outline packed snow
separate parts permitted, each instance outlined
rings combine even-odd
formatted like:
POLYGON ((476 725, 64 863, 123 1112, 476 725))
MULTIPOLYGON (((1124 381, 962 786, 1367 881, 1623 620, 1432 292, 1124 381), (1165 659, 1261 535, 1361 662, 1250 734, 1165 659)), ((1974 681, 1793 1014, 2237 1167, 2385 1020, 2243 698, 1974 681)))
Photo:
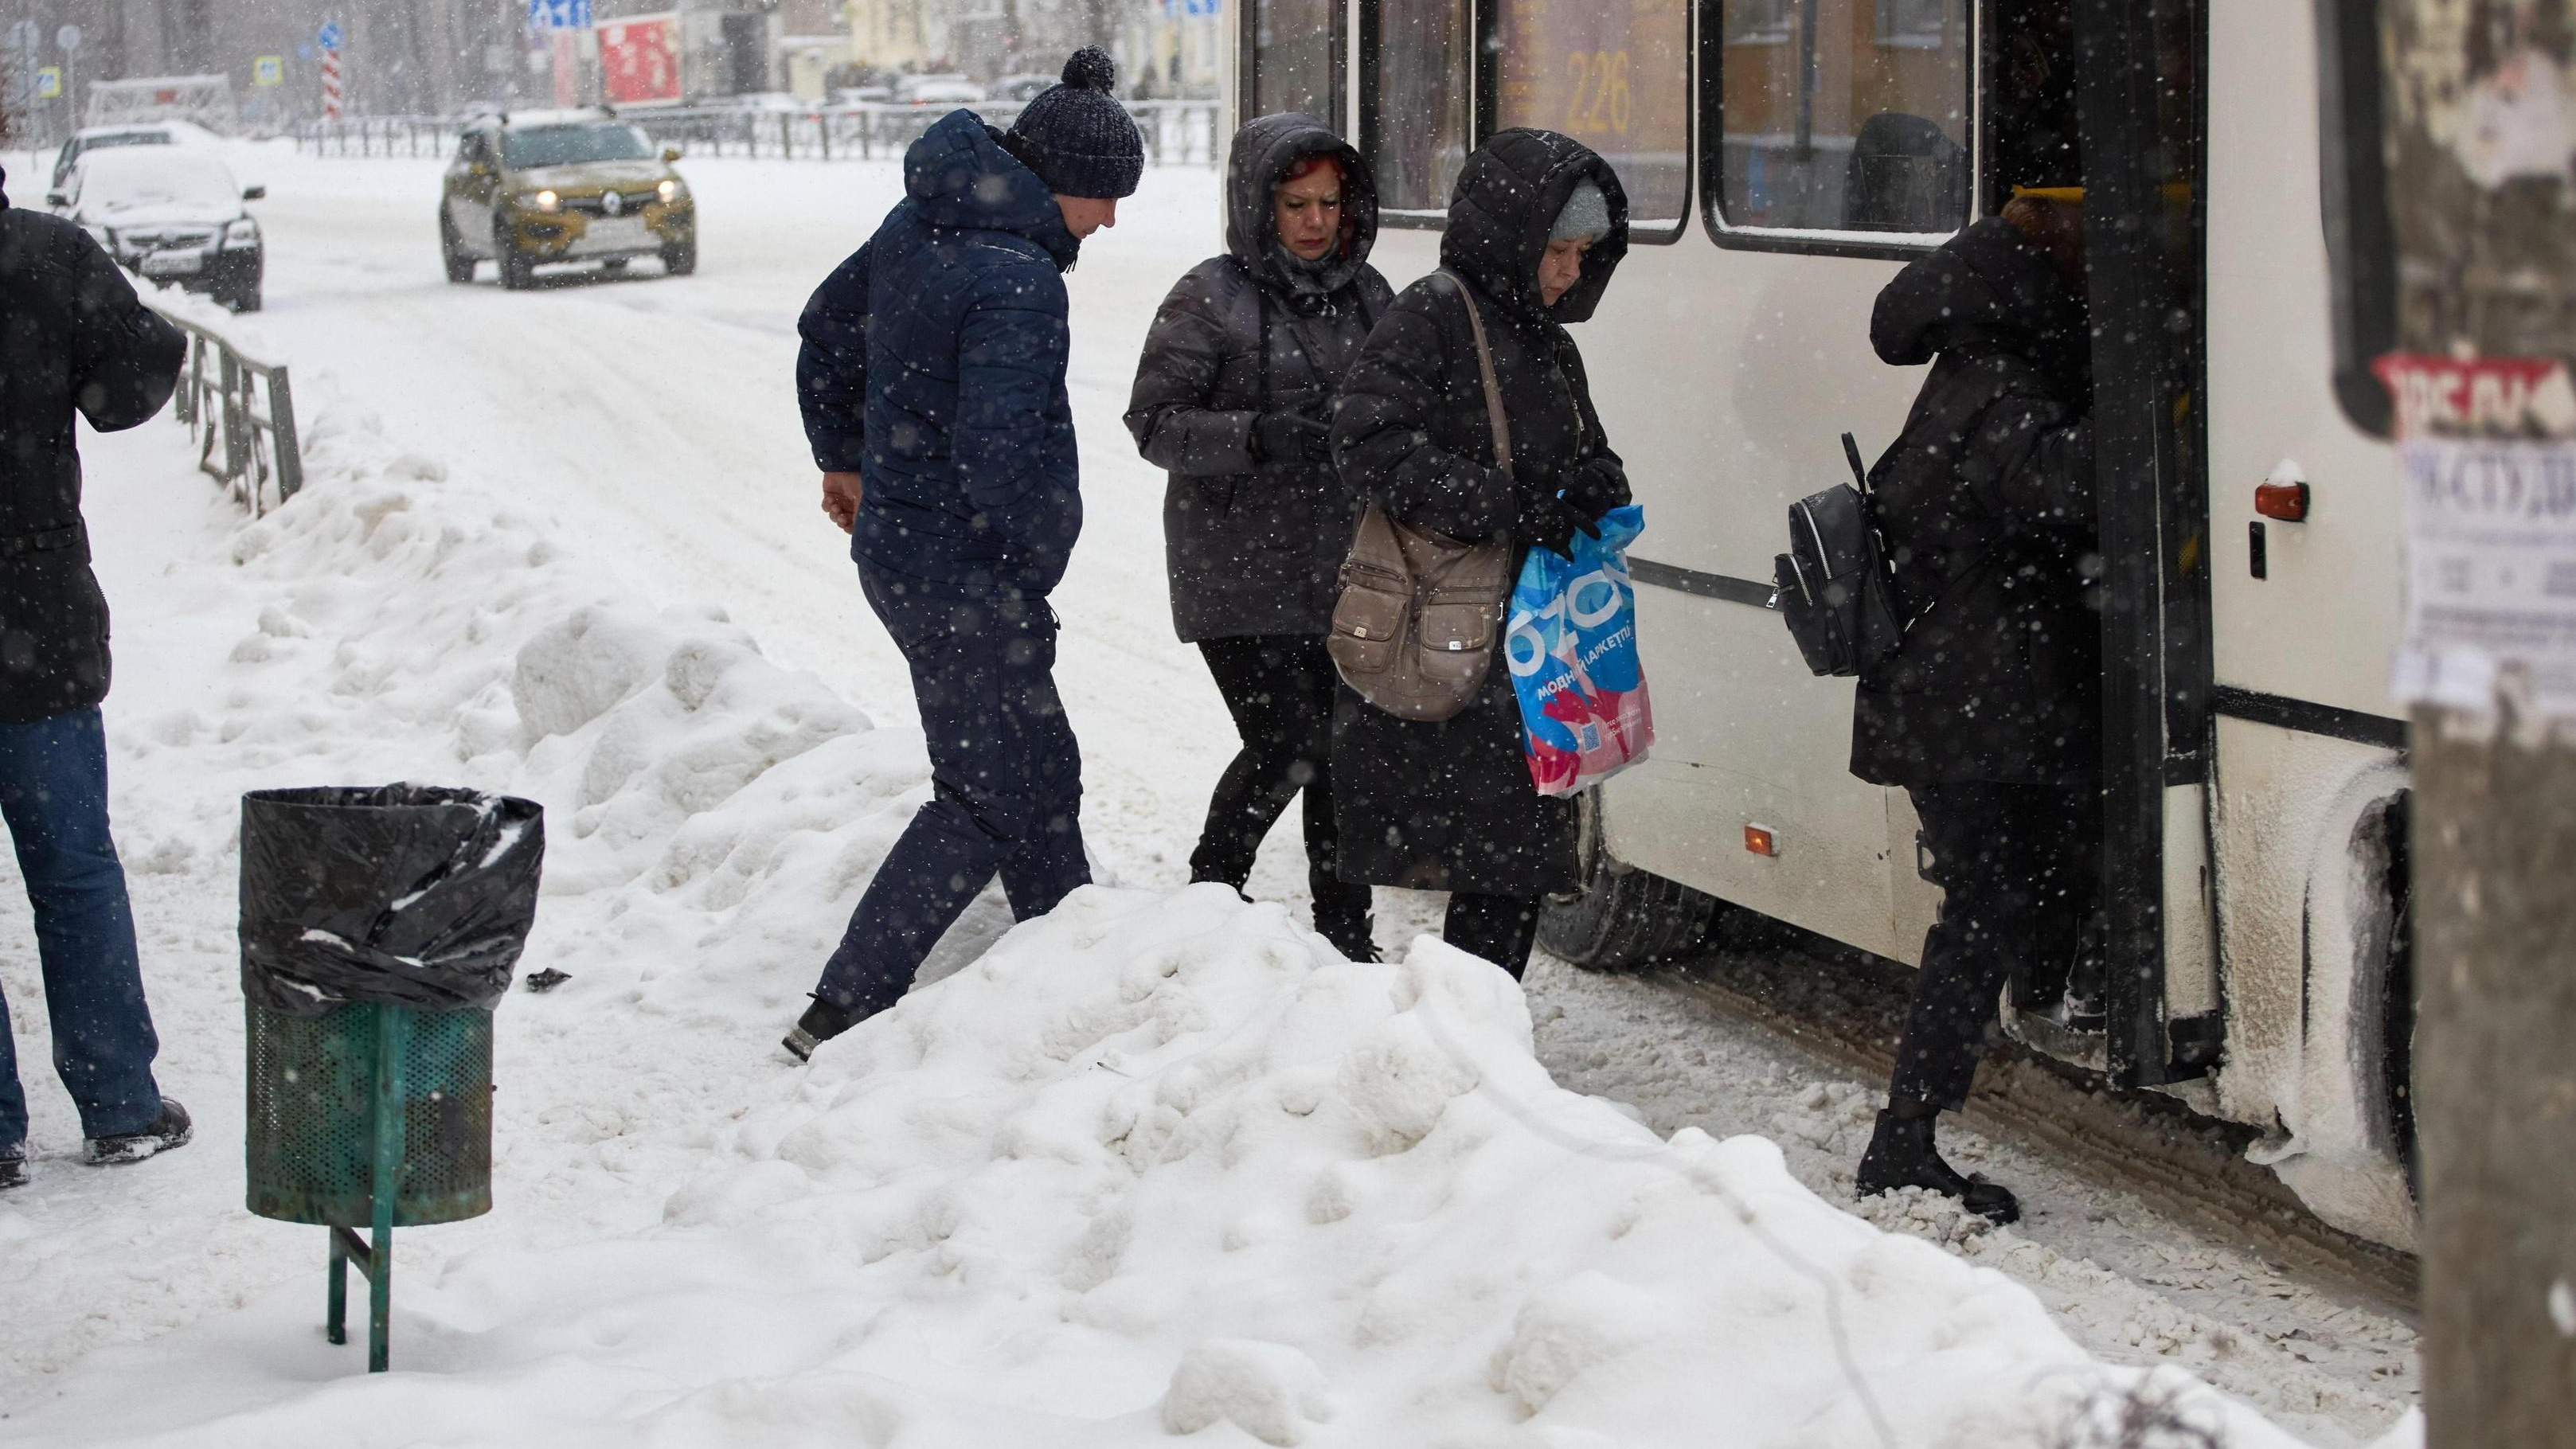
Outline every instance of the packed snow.
MULTIPOLYGON (((435 163, 317 162, 268 153, 271 314, 235 325, 297 368, 308 491, 257 521, 206 487, 174 422, 84 442, 98 565, 120 621, 111 767, 169 1089, 198 1114, 198 1144, 130 1171, 81 1168, 71 1109, 49 1079, 31 938, 15 881, 0 882, 0 965, 29 1072, 37 1182, 0 1200, 0 1443, 375 1444, 1406 1444, 1471 1446, 2109 1444, 2140 1402, 2248 1449, 2298 1439, 2160 1358, 2161 1343, 2099 1338, 2073 1268, 1937 1222, 1890 1233, 1815 1190, 1867 1107, 1850 1083, 1783 1083, 1778 1062, 1714 1046, 1692 1090, 1790 1105, 1757 1136, 1675 1129, 1673 1078, 1620 1085, 1638 1107, 1573 1090, 1680 1047, 1682 1029, 1633 983, 1576 981, 1542 961, 1530 989, 1412 929, 1435 904, 1381 893, 1386 966, 1348 964, 1303 926, 1292 831, 1271 841, 1250 904, 1178 881, 1207 787, 1233 743, 1211 687, 1161 618, 1157 486, 1115 423, 1146 309, 1216 230, 1210 177, 1162 169, 1077 271, 1075 387, 1092 521, 1063 595, 1066 694, 1091 765, 1085 817, 1103 883, 1015 930, 995 893, 968 914, 905 1003, 793 1067, 775 1047, 864 882, 928 788, 899 662, 863 615, 839 536, 819 517, 785 379, 794 303, 893 197, 891 167, 691 162, 708 229, 701 276, 504 294, 440 284, 428 218, 435 163), (500 1006, 494 1213, 397 1235, 393 1375, 321 1340, 323 1236, 241 1210, 241 1024, 231 928, 242 790, 396 778, 527 794, 549 808, 546 892, 523 968, 570 979, 500 1006)), ((2380 1406, 2294 1417, 2299 1436, 2351 1441, 2380 1406)))

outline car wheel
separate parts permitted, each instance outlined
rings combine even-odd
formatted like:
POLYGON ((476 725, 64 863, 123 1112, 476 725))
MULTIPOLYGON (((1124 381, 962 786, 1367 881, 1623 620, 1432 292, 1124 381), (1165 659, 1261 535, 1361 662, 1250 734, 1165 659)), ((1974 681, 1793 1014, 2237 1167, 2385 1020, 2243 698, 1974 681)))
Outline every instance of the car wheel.
POLYGON ((622 273, 627 270, 631 258, 617 257, 603 260, 601 264, 603 272, 613 275, 622 273))
POLYGON ((515 246, 507 222, 497 222, 494 243, 503 288, 510 290, 525 290, 534 284, 534 262, 515 246))
POLYGON ((232 310, 237 313, 260 312, 263 307, 263 295, 261 283, 255 280, 242 282, 233 289, 229 301, 232 310))
POLYGON ((449 215, 443 207, 439 217, 441 253, 447 280, 453 284, 467 284, 473 282, 475 270, 475 258, 464 250, 461 236, 457 232, 449 215))
POLYGON ((678 276, 689 275, 695 271, 697 263, 697 247, 693 236, 686 240, 666 245, 662 250, 662 258, 667 275, 678 276))

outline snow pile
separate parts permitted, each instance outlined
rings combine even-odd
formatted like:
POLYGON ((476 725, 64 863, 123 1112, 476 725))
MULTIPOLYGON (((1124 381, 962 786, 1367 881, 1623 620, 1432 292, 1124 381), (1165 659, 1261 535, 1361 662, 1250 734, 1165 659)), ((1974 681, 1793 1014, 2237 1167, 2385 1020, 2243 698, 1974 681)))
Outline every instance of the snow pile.
MULTIPOLYGON (((244 1335, 282 1331, 312 1294, 154 1345, 160 1412, 133 1410, 133 1363, 112 1360, 22 1427, 108 1444, 143 1426, 183 1430, 188 1444, 1142 1444, 1198 1433, 1210 1444, 1544 1446, 2049 1444, 2140 1376, 2092 1363, 2016 1284, 1836 1211, 1793 1182, 1768 1141, 1681 1132, 1665 1143, 1613 1105, 1556 1089, 1530 1056, 1530 1021, 1519 988, 1495 968, 1425 938, 1395 967, 1344 962, 1282 911, 1203 885, 1167 895, 1089 887, 970 966, 818 1052, 813 1068, 752 1082, 709 1167, 670 1198, 662 1227, 633 1237, 532 1251, 487 1247, 397 1291, 398 1374, 311 1387, 321 1354, 291 1373, 246 1374, 244 1335)), ((2248 1447, 2291 1440, 2193 1386, 2179 1408, 2248 1447)))

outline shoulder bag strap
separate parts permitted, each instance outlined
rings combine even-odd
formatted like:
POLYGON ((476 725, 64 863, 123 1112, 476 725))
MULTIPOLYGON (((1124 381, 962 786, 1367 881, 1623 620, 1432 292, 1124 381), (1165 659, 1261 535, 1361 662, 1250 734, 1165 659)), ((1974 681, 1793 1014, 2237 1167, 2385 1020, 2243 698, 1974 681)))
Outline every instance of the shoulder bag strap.
POLYGON ((1444 268, 1438 272, 1458 294, 1465 309, 1477 357, 1494 449, 1498 464, 1508 476, 1512 474, 1512 446, 1508 422, 1485 328, 1471 291, 1461 279, 1444 268))

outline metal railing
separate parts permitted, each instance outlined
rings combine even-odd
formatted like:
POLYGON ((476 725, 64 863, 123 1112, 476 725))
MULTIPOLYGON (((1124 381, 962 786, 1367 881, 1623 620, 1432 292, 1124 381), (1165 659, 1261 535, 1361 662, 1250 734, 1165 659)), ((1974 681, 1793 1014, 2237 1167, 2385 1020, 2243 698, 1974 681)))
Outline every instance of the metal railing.
POLYGON ((213 327, 147 298, 147 304, 188 335, 188 353, 174 397, 174 415, 199 443, 198 465, 256 517, 272 506, 295 496, 302 484, 301 455, 287 365, 253 358, 213 327))
MULTIPOLYGON (((910 105, 869 103, 791 111, 669 107, 627 112, 623 118, 643 128, 654 141, 706 156, 824 160, 896 157, 934 123, 957 107, 951 104, 910 105)), ((294 132, 298 149, 329 157, 445 157, 452 151, 458 131, 470 117, 370 116, 301 123, 294 132)), ((1218 149, 1218 102, 1203 99, 1128 102, 1153 163, 1214 165, 1218 149)), ((970 107, 990 123, 1006 128, 1021 109, 1016 103, 972 103, 970 107)))

